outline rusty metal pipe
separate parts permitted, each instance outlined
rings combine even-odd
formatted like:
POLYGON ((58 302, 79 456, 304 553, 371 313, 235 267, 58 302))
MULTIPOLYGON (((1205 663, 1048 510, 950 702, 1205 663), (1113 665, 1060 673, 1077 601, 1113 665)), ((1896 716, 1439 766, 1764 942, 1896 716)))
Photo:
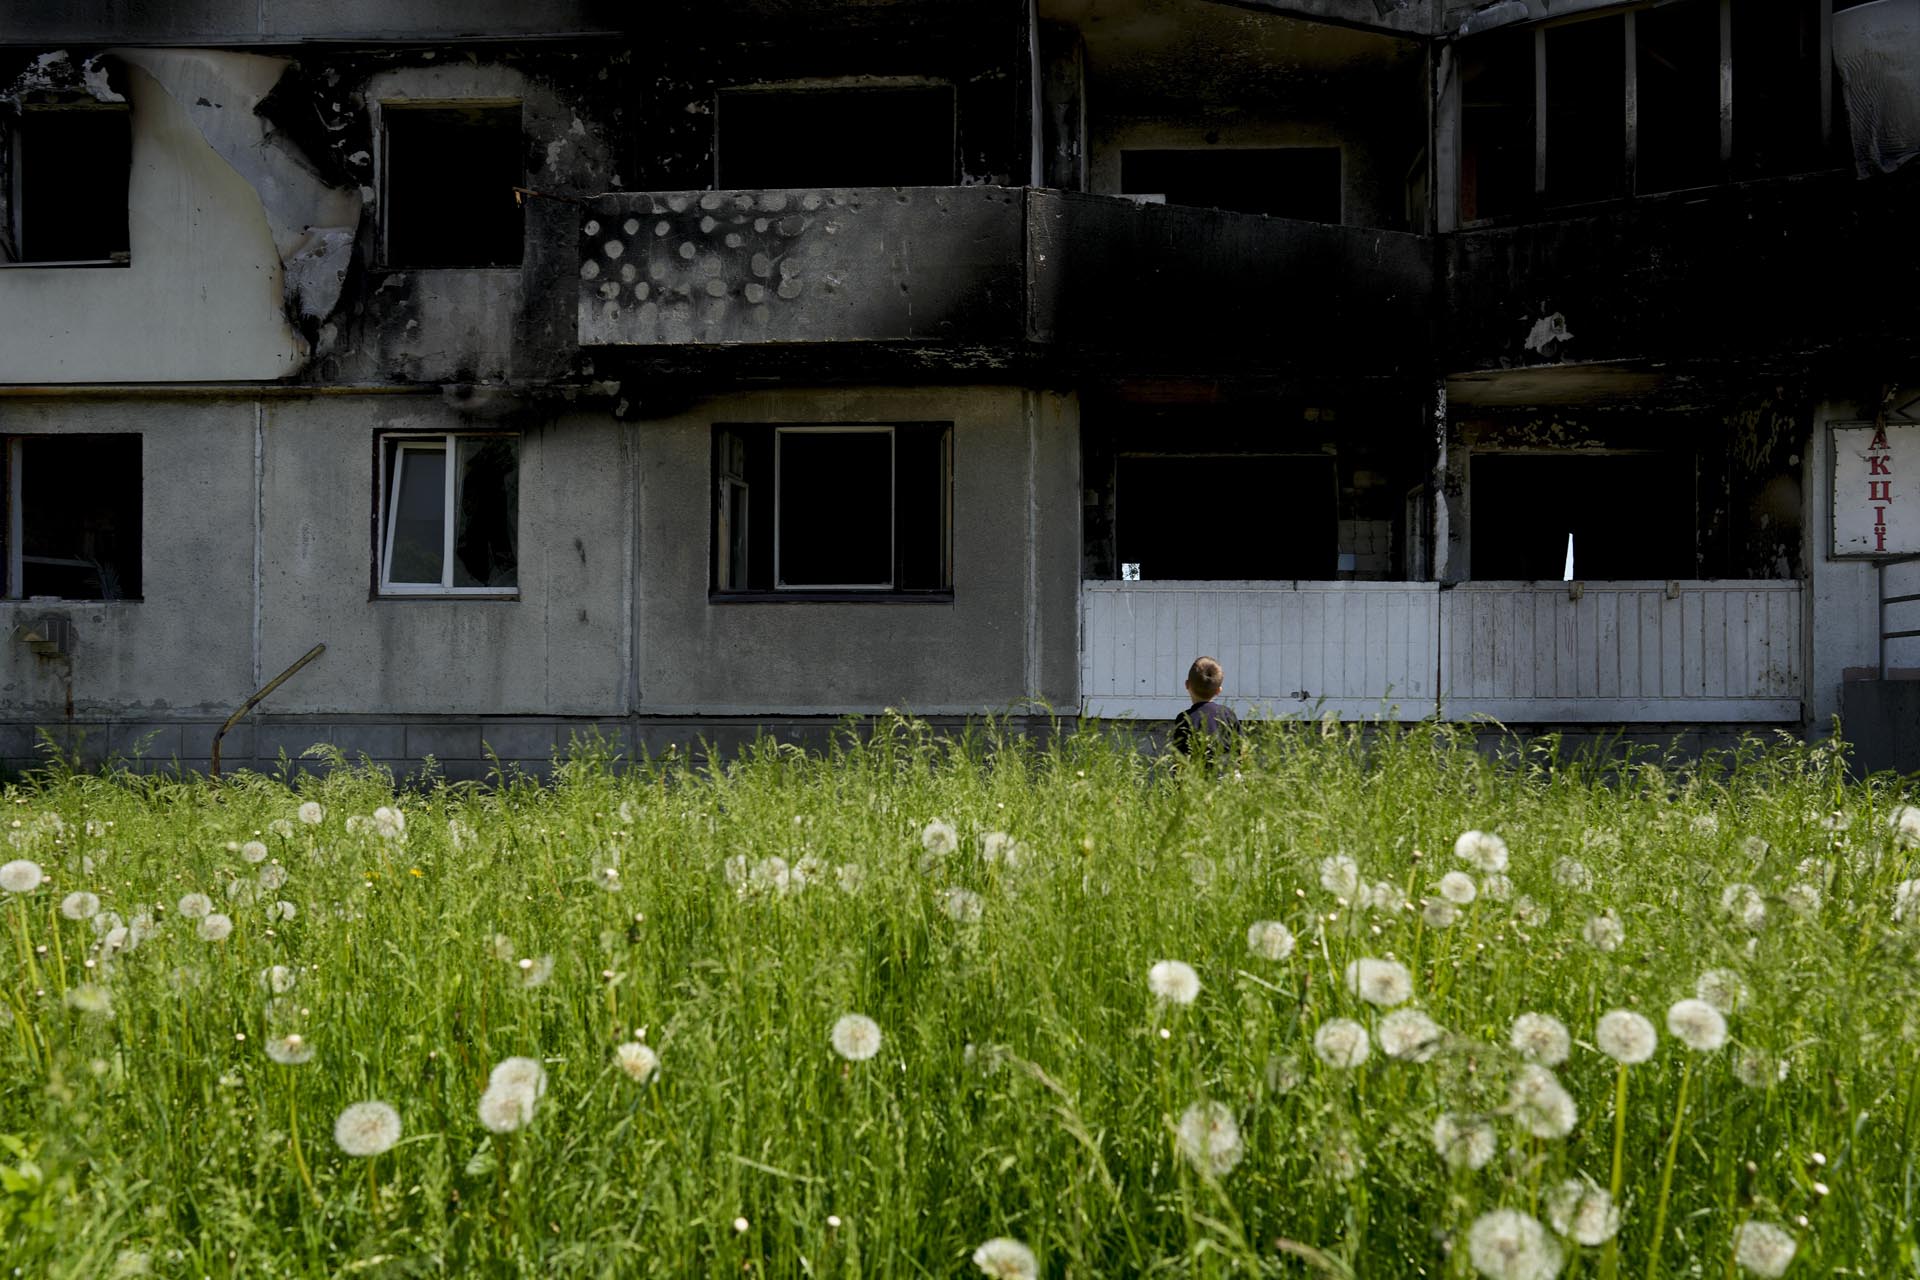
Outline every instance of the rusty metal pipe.
POLYGON ((221 742, 226 733, 249 712, 283 683, 324 652, 326 647, 323 642, 313 648, 249 697, 243 705, 222 725, 213 738, 210 754, 210 776, 217 781, 221 776, 221 742))

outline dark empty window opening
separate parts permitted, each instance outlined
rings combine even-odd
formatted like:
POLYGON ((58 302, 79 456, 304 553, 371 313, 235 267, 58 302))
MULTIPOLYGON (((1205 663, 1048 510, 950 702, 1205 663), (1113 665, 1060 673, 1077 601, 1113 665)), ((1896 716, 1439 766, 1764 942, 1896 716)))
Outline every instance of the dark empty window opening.
POLYGON ((1191 456, 1122 454, 1115 462, 1115 542, 1124 580, 1327 580, 1337 577, 1338 487, 1334 458, 1318 455, 1237 455, 1191 456))
POLYGON ((1126 150, 1121 153, 1121 188, 1126 195, 1162 195, 1169 204, 1228 210, 1334 224, 1342 221, 1341 154, 1338 147, 1286 147, 1282 148, 1241 148, 1126 150))
POLYGON ((1821 0, 1778 0, 1767 6, 1735 5, 1731 14, 1732 64, 1734 71, 1734 164, 1737 177, 1771 176, 1817 169, 1823 164, 1821 83, 1821 0))
POLYGON ((1601 455, 1479 454, 1470 463, 1471 572, 1479 580, 1559 581, 1565 578, 1569 536, 1572 540, 1574 580, 1669 580, 1695 577, 1695 468, 1690 455, 1646 453, 1601 455))
POLYGON ((716 185, 724 189, 829 187, 944 186, 956 183, 957 163, 954 94, 950 85, 788 89, 729 89, 718 94, 716 117, 716 185))
POLYGON ((1653 193, 1708 185, 1721 181, 1719 106, 1719 0, 1686 0, 1636 13, 1636 58, 1638 97, 1638 153, 1636 184, 1639 191, 1653 193))
POLYGON ((6 597, 101 600, 141 598, 142 440, 138 434, 96 435, 21 435, 7 438, 6 597))
POLYGON ((1523 210, 1532 203, 1535 172, 1536 97, 1533 32, 1529 30, 1501 30, 1460 42, 1461 134, 1459 213, 1462 221, 1501 217, 1523 210))
POLYGON ((85 105, 27 106, 11 119, 4 134, 7 224, 0 228, 0 262, 122 264, 129 262, 128 192, 131 155, 131 120, 126 107, 90 103, 85 105))
POLYGON ((944 424, 806 426, 729 426, 715 429, 712 590, 718 595, 765 594, 785 597, 840 594, 947 595, 951 589, 951 430, 944 424))
POLYGON ((382 107, 384 141, 383 172, 384 264, 394 268, 470 268, 519 266, 523 257, 524 223, 515 188, 524 185, 524 150, 520 105, 418 105, 390 103, 382 107))
POLYGON ((1550 204, 1573 204, 1616 198, 1625 194, 1625 20, 1619 15, 1549 28, 1545 31, 1546 113, 1545 195, 1550 204))

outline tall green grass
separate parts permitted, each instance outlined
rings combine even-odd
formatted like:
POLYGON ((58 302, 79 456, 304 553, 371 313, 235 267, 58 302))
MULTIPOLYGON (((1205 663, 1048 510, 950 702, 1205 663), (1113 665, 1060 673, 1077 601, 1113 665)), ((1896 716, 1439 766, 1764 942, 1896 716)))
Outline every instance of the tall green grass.
POLYGON ((1903 798, 1891 782, 1851 783, 1831 748, 1760 744, 1690 765, 1653 756, 1577 763, 1548 739, 1487 752, 1449 731, 1259 726, 1224 771, 1178 776, 1125 742, 1084 731, 1039 745, 989 724, 953 739, 900 718, 821 757, 767 743, 713 768, 671 758, 615 769, 601 750, 579 749, 548 786, 523 779, 399 789, 377 769, 212 784, 50 770, 4 792, 14 858, 37 861, 52 882, 0 898, 0 1256, 22 1275, 957 1276, 988 1237, 1024 1240, 1047 1275, 1470 1276, 1468 1228, 1503 1206, 1541 1218, 1565 1178, 1609 1187, 1619 1125, 1621 1230, 1614 1248, 1561 1246, 1580 1275, 1733 1275, 1735 1230, 1750 1219, 1783 1226, 1798 1242, 1790 1275, 1920 1274, 1915 1222, 1920 922, 1895 919, 1896 886, 1919 873, 1891 823, 1903 798), (1448 1030, 1432 1060, 1329 1068, 1310 1045, 1327 1018, 1380 1019, 1343 981, 1347 962, 1368 955, 1409 965, 1415 1005, 1448 1030), (1575 1039, 1559 1077, 1579 1107, 1569 1136, 1538 1139, 1506 1113, 1520 1061, 1507 1036, 1523 1011, 1554 1014, 1575 1039), (1667 1033, 1665 1015, 1709 967, 1735 970, 1750 990, 1722 1050, 1696 1054, 1667 1033), (493 1064, 518 1054, 542 1060, 551 1085, 524 1129, 494 1135, 475 1114, 493 1064), (1216 1178, 1181 1157, 1180 1117, 1197 1102, 1222 1103, 1239 1127, 1245 1158, 1216 1178), (1643 1011, 1661 1031, 1653 1059, 1630 1069, 1619 1116, 1616 1065, 1593 1046, 1596 1019, 1615 1007, 1643 1011), (371 1099, 397 1108, 404 1134, 385 1155, 349 1158, 331 1136, 342 1108, 371 1099), (1442 1111, 1493 1122, 1499 1148, 1483 1169, 1449 1169, 1430 1136, 1442 1111), (1322 886, 1322 861, 1337 854, 1413 900, 1403 911, 1369 909, 1322 886), (1498 833, 1512 850, 1506 902, 1452 851, 1467 828, 1498 833), (77 889, 152 933, 117 951, 59 905, 77 889), (1469 870, 1484 891, 1445 928, 1418 909, 1446 871, 1469 870), (1203 989, 1186 1007, 1154 998, 1146 972, 1163 958, 1192 964, 1203 989), (857 1011, 882 1029, 876 1056, 846 1062, 829 1042, 835 1020, 857 1011), (198 891, 235 922, 224 942, 205 942, 175 904, 198 891), (1299 942, 1284 962, 1249 954, 1247 928, 1258 919, 1285 922, 1299 942), (643 1085, 618 1069, 614 1047, 637 1038, 659 1053, 661 1072, 643 1085), (1728 884, 1755 885, 1766 916, 1750 928, 1721 907, 1728 884), (304 1066, 275 1063, 264 1046, 292 1030, 315 1051, 304 1066), (1610 908, 1625 932, 1617 951, 1589 944, 1586 924, 1610 908), (929 854, 922 832, 936 818, 956 828, 958 851, 929 854), (404 837, 385 838, 366 819, 381 805, 404 813, 404 837), (1018 866, 981 857, 988 832, 1011 835, 1018 866), (260 975, 277 963, 298 977, 276 1001, 260 975), (1787 1064, 1770 1088, 1753 1081, 1762 1052, 1787 1064), (277 865, 286 884, 257 893, 261 870, 277 865))

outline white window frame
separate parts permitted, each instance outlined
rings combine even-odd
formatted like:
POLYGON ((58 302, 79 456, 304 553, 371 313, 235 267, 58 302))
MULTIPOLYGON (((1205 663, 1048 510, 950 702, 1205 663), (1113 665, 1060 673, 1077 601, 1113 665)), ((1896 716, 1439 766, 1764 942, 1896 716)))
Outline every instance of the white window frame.
POLYGON ((773 581, 775 590, 789 592, 856 591, 886 592, 894 590, 897 570, 897 431, 893 425, 809 425, 776 427, 773 466, 774 512, 774 552, 773 581), (884 434, 888 439, 889 458, 887 579, 881 583, 787 584, 783 576, 781 539, 783 492, 782 449, 784 438, 791 434, 884 434))
MULTIPOLYGON (((509 587, 463 587, 453 585, 457 442, 462 439, 504 438, 518 440, 517 434, 501 432, 455 432, 427 434, 416 433, 384 433, 379 436, 378 595, 393 597, 442 597, 516 599, 520 596, 520 585, 509 587), (406 451, 427 452, 438 449, 445 459, 444 471, 442 580, 439 584, 390 582, 394 529, 392 514, 398 503, 400 482, 404 467, 398 463, 406 451)), ((519 572, 516 543, 515 575, 519 572)), ((520 460, 516 451, 516 470, 520 460)))

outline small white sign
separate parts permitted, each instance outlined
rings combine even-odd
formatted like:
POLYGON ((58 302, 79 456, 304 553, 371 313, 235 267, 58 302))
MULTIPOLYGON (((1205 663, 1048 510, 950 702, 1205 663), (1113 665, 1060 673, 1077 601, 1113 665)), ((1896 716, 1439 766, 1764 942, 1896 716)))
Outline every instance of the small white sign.
POLYGON ((1833 426, 1832 557, 1837 558, 1880 558, 1920 554, 1920 422, 1833 426))

